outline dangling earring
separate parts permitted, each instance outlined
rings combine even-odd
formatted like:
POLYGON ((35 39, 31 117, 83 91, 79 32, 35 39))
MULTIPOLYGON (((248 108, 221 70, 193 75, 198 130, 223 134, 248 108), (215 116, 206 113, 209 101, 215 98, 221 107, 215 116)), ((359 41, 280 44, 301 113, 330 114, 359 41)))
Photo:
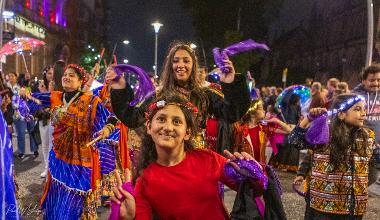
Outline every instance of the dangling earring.
POLYGON ((78 91, 81 91, 82 90, 80 85, 78 88, 78 91))

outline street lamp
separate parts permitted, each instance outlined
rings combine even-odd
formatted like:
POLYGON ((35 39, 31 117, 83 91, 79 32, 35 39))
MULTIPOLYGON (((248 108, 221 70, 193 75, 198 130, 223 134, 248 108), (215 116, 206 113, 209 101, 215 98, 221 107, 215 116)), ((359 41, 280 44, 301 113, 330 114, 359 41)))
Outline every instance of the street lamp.
POLYGON ((373 6, 373 1, 371 0, 367 0, 367 16, 368 22, 367 27, 368 25, 367 32, 367 46, 366 61, 365 65, 366 67, 371 65, 372 61, 373 39, 374 25, 373 6))
POLYGON ((125 40, 124 39, 123 44, 127 45, 131 42, 129 40, 125 40))
POLYGON ((193 49, 197 48, 197 45, 193 43, 191 43, 190 46, 191 49, 193 49))
POLYGON ((157 78, 158 78, 157 71, 157 58, 158 42, 158 33, 161 26, 162 26, 164 25, 158 22, 154 22, 156 23, 152 23, 153 28, 154 26, 155 36, 155 49, 154 66, 155 66, 154 71, 154 77, 157 78))
POLYGON ((129 62, 128 59, 124 59, 123 62, 123 63, 127 64, 129 62))

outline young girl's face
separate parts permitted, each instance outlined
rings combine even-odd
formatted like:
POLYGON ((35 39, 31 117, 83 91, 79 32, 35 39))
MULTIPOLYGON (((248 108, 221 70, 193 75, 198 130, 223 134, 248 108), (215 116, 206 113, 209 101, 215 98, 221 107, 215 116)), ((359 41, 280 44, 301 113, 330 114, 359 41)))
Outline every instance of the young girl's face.
POLYGON ((153 116, 152 121, 147 123, 147 132, 152 137, 157 149, 158 147, 163 148, 174 149, 180 147, 184 147, 184 141, 189 140, 191 131, 187 129, 187 125, 184 114, 181 109, 181 108, 175 105, 167 105, 161 109, 153 116))
POLYGON ((338 117, 348 124, 359 127, 363 127, 366 114, 365 104, 362 100, 354 105, 345 112, 340 113, 340 115, 338 115, 338 117))

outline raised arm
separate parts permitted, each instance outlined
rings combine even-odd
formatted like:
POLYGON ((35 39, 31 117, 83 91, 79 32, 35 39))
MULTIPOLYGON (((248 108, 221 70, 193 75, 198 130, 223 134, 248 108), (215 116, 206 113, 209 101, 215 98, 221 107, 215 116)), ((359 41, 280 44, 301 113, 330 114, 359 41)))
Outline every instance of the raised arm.
POLYGON ((224 68, 230 70, 226 73, 220 72, 220 79, 221 83, 222 91, 224 98, 216 93, 209 93, 210 104, 209 105, 209 113, 214 114, 216 118, 222 118, 229 123, 233 123, 237 121, 245 114, 249 107, 250 103, 250 97, 248 88, 246 82, 245 77, 241 74, 236 74, 233 63, 227 58, 223 62, 224 68))
POLYGON ((250 102, 250 98, 247 86, 245 81, 245 77, 240 74, 235 74, 234 80, 229 83, 221 82, 222 91, 222 95, 218 93, 211 89, 207 91, 209 99, 209 107, 208 111, 212 114, 217 118, 221 118, 229 123, 233 123, 237 121, 245 114, 249 107, 250 102))

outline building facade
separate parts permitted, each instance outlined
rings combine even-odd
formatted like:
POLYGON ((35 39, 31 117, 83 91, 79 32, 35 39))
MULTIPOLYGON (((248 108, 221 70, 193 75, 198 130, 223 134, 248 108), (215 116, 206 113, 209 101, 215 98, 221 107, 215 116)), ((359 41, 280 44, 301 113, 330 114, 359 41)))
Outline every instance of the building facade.
MULTIPOLYGON (((289 68, 288 82, 293 83, 303 83, 306 77, 311 77, 316 80, 324 82, 331 77, 336 77, 346 81, 353 85, 359 81, 359 74, 365 65, 367 42, 367 6, 366 1, 360 0, 334 0, 336 1, 322 0, 317 1, 309 0, 296 1, 304 4, 298 11, 296 6, 289 7, 285 13, 279 15, 278 19, 288 19, 287 22, 275 22, 271 28, 270 37, 270 43, 272 51, 271 55, 265 61, 264 73, 261 79, 265 79, 274 74, 281 75, 283 68, 289 68)), ((373 62, 376 63, 380 62, 380 34, 378 33, 380 29, 379 13, 380 0, 374 0, 374 33, 373 62)), ((288 3, 295 5, 295 2, 284 1, 284 4, 288 3)))
POLYGON ((14 71, 18 73, 22 73, 28 70, 32 75, 36 75, 40 74, 43 68, 48 65, 52 65, 56 60, 63 60, 67 63, 71 62, 78 63, 82 52, 88 43, 95 42, 104 42, 104 33, 103 29, 104 21, 104 9, 102 0, 14 0, 12 1, 7 1, 4 10, 14 12, 14 17, 3 17, 3 44, 16 37, 29 37, 38 39, 44 41, 45 45, 20 54, 8 55, 3 61, 3 72, 7 72, 14 71))

